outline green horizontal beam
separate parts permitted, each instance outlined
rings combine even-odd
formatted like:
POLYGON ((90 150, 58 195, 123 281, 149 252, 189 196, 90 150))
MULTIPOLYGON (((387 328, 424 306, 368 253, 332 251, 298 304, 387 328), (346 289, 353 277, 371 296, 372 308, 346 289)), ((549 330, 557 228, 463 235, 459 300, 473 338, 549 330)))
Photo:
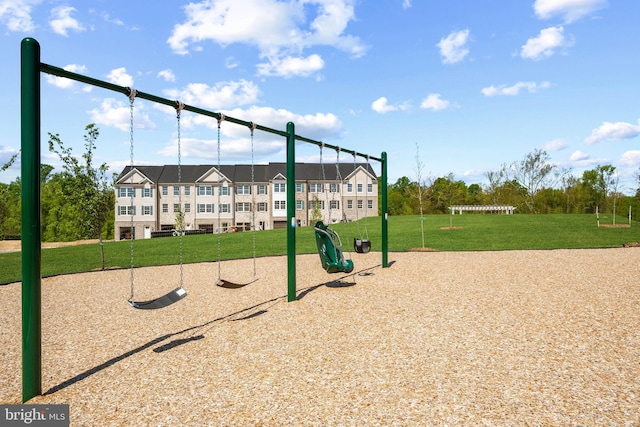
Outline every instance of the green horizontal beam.
MULTIPOLYGON (((122 86, 100 80, 65 70, 62 68, 43 63, 40 63, 40 71, 49 74, 65 78, 120 93, 129 96, 132 88, 122 86)), ((317 146, 334 150, 341 153, 345 153, 371 160, 382 162, 381 158, 354 151, 353 150, 343 149, 338 146, 325 143, 297 135, 295 135, 295 140, 313 144, 317 146)), ((222 116, 224 121, 228 121, 243 126, 251 127, 253 123, 219 113, 196 107, 190 105, 184 104, 183 110, 211 117, 220 120, 222 116)), ((136 90, 136 98, 140 98, 175 108, 177 104, 177 100, 171 100, 136 90)), ((289 136, 287 132, 267 127, 259 124, 255 124, 255 129, 287 138, 289 136)))

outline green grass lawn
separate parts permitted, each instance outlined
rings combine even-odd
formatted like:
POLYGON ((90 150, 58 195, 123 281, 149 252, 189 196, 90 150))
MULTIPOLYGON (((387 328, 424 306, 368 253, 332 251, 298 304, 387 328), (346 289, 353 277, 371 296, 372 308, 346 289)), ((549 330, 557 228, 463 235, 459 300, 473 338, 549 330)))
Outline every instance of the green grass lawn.
MULTIPOLYGON (((594 215, 497 215, 467 214, 453 217, 452 226, 461 228, 452 230, 440 229, 450 225, 451 216, 447 215, 430 215, 424 217, 425 247, 441 251, 478 251, 532 249, 589 248, 618 247, 625 243, 640 241, 640 225, 634 223, 631 228, 597 228, 594 215)), ((42 250, 42 277, 95 270, 101 267, 99 244, 92 244, 42 250)), ((134 266, 145 266, 175 264, 179 262, 179 237, 169 237, 134 241, 134 266)), ((421 222, 419 216, 398 216, 389 218, 389 251, 404 251, 422 247, 421 222)), ((194 235, 183 237, 183 262, 189 263, 218 260, 218 235, 194 235)), ((220 235, 221 259, 251 258, 254 233, 246 232, 220 235)), ((257 256, 286 255, 286 229, 255 232, 257 256)), ((130 241, 104 242, 106 268, 130 267, 130 241)), ((1 253, 0 258, 0 285, 21 280, 21 253, 1 253)), ((352 248, 352 239, 364 232, 365 222, 361 219, 358 223, 338 224, 334 227, 342 238, 346 250, 352 248)), ((309 227, 300 227, 296 233, 296 253, 312 253, 316 251, 313 229, 309 227)), ((365 224, 373 251, 381 251, 381 218, 369 218, 365 224)), ((601 215, 601 224, 612 223, 612 217, 601 215)), ((615 222, 621 224, 629 223, 625 217, 618 217, 615 222)))

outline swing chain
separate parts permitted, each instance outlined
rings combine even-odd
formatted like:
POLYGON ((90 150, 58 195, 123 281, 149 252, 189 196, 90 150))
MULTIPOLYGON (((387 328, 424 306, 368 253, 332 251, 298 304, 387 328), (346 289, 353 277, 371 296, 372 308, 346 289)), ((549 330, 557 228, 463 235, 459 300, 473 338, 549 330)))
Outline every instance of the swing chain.
POLYGON ((254 189, 255 178, 254 163, 254 132, 257 126, 254 122, 250 122, 249 126, 251 133, 250 140, 251 138, 251 186, 250 190, 252 195, 252 203, 251 205, 252 219, 251 223, 252 229, 253 261, 254 279, 257 275, 256 264, 256 229, 255 212, 256 208, 255 204, 256 197, 255 195, 256 189, 254 189))
POLYGON ((130 169, 129 173, 131 174, 130 181, 131 185, 130 200, 130 207, 129 205, 130 213, 130 293, 129 302, 133 301, 134 295, 134 214, 134 183, 133 179, 134 159, 134 102, 137 95, 137 91, 129 87, 127 96, 128 96, 130 104, 130 169))
POLYGON ((185 232, 185 213, 182 206, 182 192, 181 183, 182 183, 181 168, 181 112, 184 108, 184 103, 180 101, 176 101, 175 109, 176 107, 177 131, 177 140, 178 162, 178 176, 179 198, 179 210, 178 215, 180 215, 178 224, 179 228, 178 232, 179 236, 179 265, 180 269, 179 278, 179 282, 180 288, 183 288, 183 235, 185 232))

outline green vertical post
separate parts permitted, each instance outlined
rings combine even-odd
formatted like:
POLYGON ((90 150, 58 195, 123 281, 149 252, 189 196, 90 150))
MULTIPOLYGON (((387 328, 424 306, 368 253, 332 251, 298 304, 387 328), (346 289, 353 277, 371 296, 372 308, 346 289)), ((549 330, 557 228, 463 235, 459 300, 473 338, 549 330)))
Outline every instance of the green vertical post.
POLYGON ((287 160, 286 172, 287 176, 286 181, 287 200, 286 198, 287 214, 287 251, 288 273, 288 302, 293 302, 296 298, 296 238, 295 229, 297 225, 295 215, 295 126, 293 122, 288 122, 286 127, 287 131, 287 146, 286 150, 287 160))
POLYGON ((381 152, 381 165, 382 169, 381 174, 382 181, 381 182, 381 199, 382 207, 381 211, 382 223, 382 268, 388 268, 388 201, 387 197, 388 195, 387 186, 388 182, 387 173, 387 152, 381 152))
POLYGON ((41 248, 40 193, 40 45, 34 38, 24 38, 21 45, 21 206, 22 282, 22 378, 23 403, 42 393, 41 379, 41 248))

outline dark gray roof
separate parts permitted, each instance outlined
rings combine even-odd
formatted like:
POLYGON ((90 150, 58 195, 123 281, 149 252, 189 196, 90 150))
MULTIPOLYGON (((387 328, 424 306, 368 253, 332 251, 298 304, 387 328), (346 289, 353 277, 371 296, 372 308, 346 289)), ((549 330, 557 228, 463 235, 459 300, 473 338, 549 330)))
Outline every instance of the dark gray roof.
MULTIPOLYGON (((210 170, 216 168, 218 165, 180 165, 180 181, 178 177, 178 165, 165 165, 163 166, 133 166, 156 184, 174 184, 180 182, 194 182, 210 170)), ((358 167, 362 167, 374 177, 378 177, 369 163, 338 163, 339 172, 336 168, 336 163, 296 163, 296 180, 308 181, 325 179, 331 181, 340 178, 344 179, 358 167)), ((279 174, 286 178, 286 163, 254 164, 254 182, 268 182, 279 174)), ((221 172, 233 182, 251 182, 251 164, 239 164, 237 165, 220 165, 221 172)), ((126 166, 117 178, 116 183, 131 170, 131 166, 126 166)))

